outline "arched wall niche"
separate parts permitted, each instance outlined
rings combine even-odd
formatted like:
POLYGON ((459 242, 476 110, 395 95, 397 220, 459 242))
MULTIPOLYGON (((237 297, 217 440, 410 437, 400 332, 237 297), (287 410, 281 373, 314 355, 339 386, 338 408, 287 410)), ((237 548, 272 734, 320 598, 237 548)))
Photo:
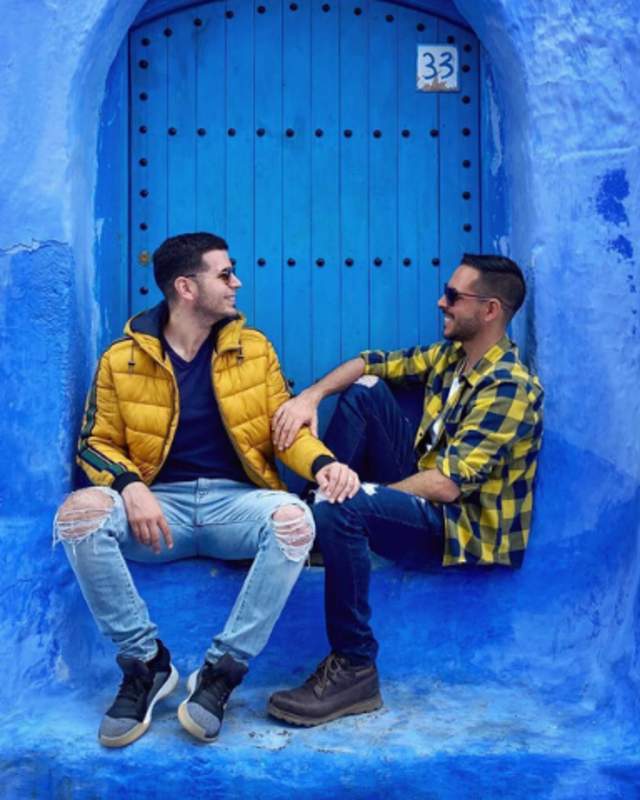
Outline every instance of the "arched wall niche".
MULTIPOLYGON (((640 483, 639 307, 640 173, 637 66, 640 61, 640 10, 635 0, 538 3, 533 0, 457 0, 456 5, 488 52, 484 124, 495 150, 486 167, 485 198, 492 201, 484 243, 506 249, 529 269, 531 291, 527 312, 516 325, 517 338, 536 362, 546 388, 546 423, 531 541, 523 569, 516 573, 420 575, 393 584, 405 587, 401 618, 412 619, 421 608, 420 628, 411 631, 422 647, 408 668, 402 648, 387 647, 388 674, 398 676, 404 671, 477 691, 478 708, 514 696, 527 702, 508 719, 527 718, 534 739, 509 738, 514 750, 561 755, 575 763, 596 761, 612 775, 627 755, 632 781, 637 774, 638 671, 640 483)), ((127 309, 104 299, 119 295, 117 265, 127 261, 126 216, 127 181, 120 162, 127 149, 117 122, 120 100, 126 107, 127 77, 117 53, 144 4, 140 1, 82 0, 72 4, 40 4, 38 15, 24 15, 24 4, 11 0, 3 11, 7 80, 3 83, 0 102, 11 124, 2 129, 10 148, 2 166, 4 236, 1 351, 5 394, 2 516, 6 586, 0 594, 0 645, 12 655, 0 690, 6 705, 31 712, 41 692, 103 689, 113 678, 113 653, 95 629, 63 555, 48 548, 52 513, 72 483, 71 469, 82 402, 99 347, 118 334, 127 309)), ((60 752, 67 752, 82 703, 70 710, 60 752)), ((305 634, 319 636, 318 617, 305 620, 305 634)), ((385 642, 394 642, 395 620, 386 620, 385 642)), ((153 596, 158 572, 139 586, 153 596)), ((309 606, 320 600, 317 584, 308 591, 309 606)), ((492 740, 477 769, 486 774, 486 752, 494 753, 492 740)), ((11 726, 11 744, 22 740, 11 726)), ((87 761, 79 755, 84 781, 87 761)))
MULTIPOLYGON (((638 180, 637 140, 619 108, 630 107, 633 91, 627 80, 639 55, 629 35, 639 17, 629 3, 621 14, 590 1, 577 14, 570 3, 559 2, 542 17, 538 3, 507 4, 501 0, 457 0, 456 7, 483 44, 483 132, 487 146, 483 175, 485 249, 503 250, 521 262, 530 277, 527 307, 514 326, 515 335, 529 361, 536 365, 547 388, 545 439, 538 482, 533 534, 524 570, 517 575, 493 577, 480 592, 483 602, 497 601, 505 611, 492 642, 476 643, 475 659, 485 658, 492 676, 513 673, 569 698, 587 693, 595 708, 612 708, 624 719, 637 708, 637 650, 637 601, 640 572, 637 537, 640 502, 640 440, 628 433, 640 427, 640 402, 634 385, 640 364, 636 319, 638 313, 637 268, 632 242, 636 204, 628 188, 638 180), (622 49, 612 47, 576 48, 579 32, 601 30, 605 24, 622 49), (600 76, 623 65, 628 67, 615 87, 603 80, 587 84, 580 78, 586 66, 600 76), (601 116, 584 114, 597 101, 601 116), (629 533, 611 539, 611 530, 629 533)), ((127 258, 126 171, 109 159, 126 149, 118 113, 126 104, 125 52, 121 49, 112 66, 102 118, 97 203, 100 231, 96 253, 96 290, 102 317, 95 316, 94 341, 102 344, 119 335, 126 304, 109 302, 110 266, 127 258)), ((123 43, 141 3, 128 20, 111 29, 110 42, 123 43)))
MULTIPOLYGON (((129 98, 130 84, 128 39, 125 35, 109 72, 101 116, 96 205, 96 217, 99 222, 99 234, 96 245, 96 291, 99 298, 100 324, 97 332, 99 349, 120 334, 123 322, 131 312, 131 299, 134 293, 125 269, 114 270, 113 264, 127 264, 132 259, 129 208, 129 186, 131 179, 127 157, 129 142, 129 98)), ((503 155, 502 120, 499 111, 500 105, 491 58, 481 42, 479 65, 480 148, 481 152, 479 182, 481 198, 480 241, 484 251, 509 252, 508 194, 503 155)), ((131 31, 166 14, 185 9, 196 9, 203 4, 164 0, 152 0, 141 8, 131 26, 131 31)), ((391 3, 402 7, 424 11, 468 29, 469 25, 451 0, 426 0, 415 4, 391 3)), ((522 344, 526 343, 524 322, 515 332, 522 344)))
MULTIPOLYGON (((140 10, 131 26, 134 27, 162 15, 183 9, 196 8, 201 4, 192 0, 148 0, 140 10)), ((422 2, 411 3, 403 2, 395 3, 396 5, 428 11, 454 22, 466 25, 466 20, 458 10, 453 0, 422 0, 422 2)))

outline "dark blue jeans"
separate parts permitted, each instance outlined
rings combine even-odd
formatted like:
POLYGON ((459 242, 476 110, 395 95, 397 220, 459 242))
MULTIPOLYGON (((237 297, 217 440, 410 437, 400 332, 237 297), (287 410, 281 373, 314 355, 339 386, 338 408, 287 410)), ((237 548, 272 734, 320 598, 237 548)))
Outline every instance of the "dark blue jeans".
POLYGON ((371 386, 356 383, 342 394, 324 440, 339 460, 350 465, 366 482, 355 497, 340 504, 330 504, 327 500, 316 502, 313 508, 317 531, 316 535, 325 562, 325 608, 327 632, 332 651, 347 657, 355 664, 369 664, 375 662, 378 646, 369 623, 371 614, 369 602, 370 562, 369 548, 383 557, 406 563, 424 562, 434 555, 434 537, 442 547, 443 519, 441 510, 421 498, 380 485, 395 482, 417 472, 416 457, 413 447, 414 430, 383 380, 371 386))

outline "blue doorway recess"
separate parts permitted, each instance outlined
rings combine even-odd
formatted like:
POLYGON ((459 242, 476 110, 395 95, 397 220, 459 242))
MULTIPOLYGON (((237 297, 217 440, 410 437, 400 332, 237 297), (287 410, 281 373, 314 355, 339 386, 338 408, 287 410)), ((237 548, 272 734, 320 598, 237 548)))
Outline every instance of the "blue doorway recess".
POLYGON ((471 30, 433 14, 385 2, 352 0, 313 3, 267 0, 262 4, 210 2, 149 19, 131 30, 129 44, 130 106, 130 308, 134 313, 159 301, 153 278, 150 254, 165 237, 189 230, 210 230, 226 236, 243 285, 239 304, 251 324, 265 331, 277 348, 289 377, 299 389, 364 347, 395 348, 438 339, 440 322, 435 305, 442 286, 464 250, 474 252, 480 247, 480 137, 479 44, 471 30), (416 89, 417 45, 445 45, 457 51, 458 91, 427 92, 416 89))

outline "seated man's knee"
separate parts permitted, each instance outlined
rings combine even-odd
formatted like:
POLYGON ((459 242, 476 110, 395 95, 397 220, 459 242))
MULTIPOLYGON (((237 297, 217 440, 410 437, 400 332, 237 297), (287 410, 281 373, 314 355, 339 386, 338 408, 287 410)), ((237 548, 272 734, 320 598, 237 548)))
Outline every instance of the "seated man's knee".
POLYGON ((364 482, 354 497, 345 499, 342 503, 331 503, 320 489, 316 493, 313 508, 313 515, 315 520, 318 538, 333 527, 333 523, 342 520, 360 520, 370 507, 370 498, 376 495, 379 487, 377 483, 364 482))
POLYGON ((354 496, 346 499, 340 503, 331 503, 321 489, 316 490, 313 510, 314 516, 321 511, 325 512, 338 513, 342 511, 356 511, 369 505, 369 498, 374 497, 378 492, 380 485, 376 483, 368 482, 363 482, 354 496))
POLYGON ((113 511, 115 502, 112 490, 96 487, 77 490, 69 495, 57 512, 54 522, 54 539, 72 542, 78 542, 98 530, 113 511))
POLYGON ((375 406, 384 401, 384 396, 390 394, 390 390, 385 381, 374 375, 363 375, 340 394, 340 400, 364 409, 368 408, 370 405, 375 406))
POLYGON ((367 389, 373 388, 377 386, 380 380, 379 376, 371 375, 363 375, 355 381, 353 385, 363 387, 367 389))
POLYGON ((371 375, 363 375, 343 391, 341 395, 343 397, 362 397, 366 398, 371 394, 372 390, 379 390, 381 385, 384 386, 384 382, 377 376, 371 375))
POLYGON ((294 561, 300 561, 306 557, 311 549, 314 540, 315 530, 313 519, 309 510, 298 505, 292 504, 287 504, 276 509, 271 518, 274 534, 280 549, 287 559, 294 561))

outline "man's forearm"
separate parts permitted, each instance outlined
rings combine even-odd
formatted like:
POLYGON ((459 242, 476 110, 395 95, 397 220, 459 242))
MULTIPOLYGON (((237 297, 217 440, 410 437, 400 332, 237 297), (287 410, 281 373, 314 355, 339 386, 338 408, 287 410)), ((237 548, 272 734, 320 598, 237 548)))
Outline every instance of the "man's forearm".
POLYGON ((365 366, 364 360, 360 357, 356 357, 343 363, 307 389, 303 393, 312 397, 318 403, 325 398, 331 395, 342 391, 347 388, 356 381, 364 374, 365 366))
POLYGON ((431 501, 448 503, 457 499, 460 494, 458 486, 436 469, 431 469, 414 474, 403 480, 389 485, 389 488, 419 496, 431 501))

